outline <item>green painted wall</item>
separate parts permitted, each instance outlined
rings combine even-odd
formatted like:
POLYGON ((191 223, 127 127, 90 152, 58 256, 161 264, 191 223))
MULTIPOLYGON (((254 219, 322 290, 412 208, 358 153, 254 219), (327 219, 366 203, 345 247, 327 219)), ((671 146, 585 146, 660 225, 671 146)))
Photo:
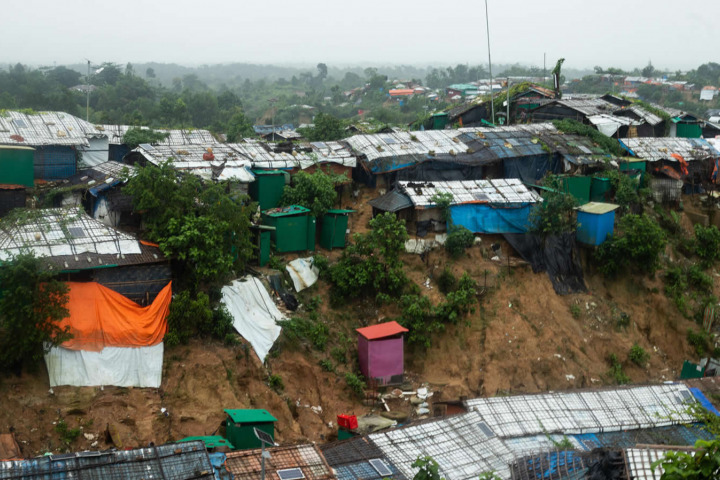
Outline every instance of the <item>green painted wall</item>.
POLYGON ((34 149, 27 147, 0 146, 0 184, 7 184, 22 185, 28 187, 34 187, 34 149))

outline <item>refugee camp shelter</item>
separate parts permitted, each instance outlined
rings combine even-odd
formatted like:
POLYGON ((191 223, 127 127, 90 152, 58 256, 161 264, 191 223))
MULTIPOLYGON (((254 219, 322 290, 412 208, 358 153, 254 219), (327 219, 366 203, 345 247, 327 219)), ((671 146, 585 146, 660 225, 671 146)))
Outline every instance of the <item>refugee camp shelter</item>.
POLYGON ((602 244, 608 237, 613 235, 614 230, 615 210, 620 206, 614 204, 594 202, 590 202, 577 208, 577 217, 578 227, 576 233, 577 240, 582 243, 596 246, 602 244))
POLYGON ((655 177, 650 181, 650 186, 656 201, 678 201, 684 184, 693 191, 699 186, 706 185, 714 182, 713 174, 716 162, 720 157, 720 153, 709 141, 698 138, 655 138, 639 137, 621 140, 621 145, 630 152, 632 156, 646 161, 646 170, 655 177))
POLYGON ((76 173, 78 163, 80 156, 84 165, 94 165, 108 160, 108 137, 93 125, 75 116, 60 112, 25 113, 16 111, 5 111, 0 118, 0 144, 34 147, 34 179, 55 180, 66 178, 76 173))
POLYGON ((65 279, 75 281, 91 281, 99 283, 143 306, 149 305, 172 278, 169 263, 156 244, 139 241, 131 235, 114 229, 89 216, 78 207, 63 208, 35 210, 18 210, 17 214, 0 221, 0 260, 4 260, 11 254, 15 255, 25 250, 29 250, 46 263, 50 271, 62 273, 65 279))
POLYGON ((341 142, 333 142, 287 143, 273 144, 248 140, 242 143, 226 144, 244 158, 251 161, 253 169, 274 170, 284 170, 294 173, 302 170, 312 173, 318 168, 338 174, 346 174, 349 181, 353 168, 357 165, 355 156, 348 146, 341 142))
POLYGON ((349 233, 348 225, 349 215, 356 211, 345 209, 329 209, 323 217, 321 228, 320 245, 329 250, 333 248, 344 248, 346 245, 346 237, 349 233))
POLYGON ((242 450, 262 447, 261 442, 255 435, 254 428, 264 432, 274 439, 274 423, 278 420, 266 410, 262 409, 225 409, 224 412, 228 415, 226 421, 226 436, 236 449, 242 450))
POLYGON ((232 452, 227 454, 227 459, 225 465, 226 469, 238 479, 248 480, 333 480, 337 478, 316 445, 312 444, 272 447, 264 449, 270 455, 264 461, 265 475, 263 479, 262 474, 262 450, 260 449, 232 452))
POLYGON ((254 181, 249 186, 249 194, 252 199, 257 202, 261 210, 265 210, 277 207, 282 196, 286 182, 286 174, 281 170, 267 170, 253 169, 252 172, 255 177, 254 181))
POLYGON ((249 184, 254 181, 254 176, 251 170, 251 162, 238 153, 227 145, 215 142, 211 144, 157 145, 142 144, 125 156, 125 161, 130 164, 137 164, 144 165, 148 163, 158 166, 167 161, 171 162, 172 167, 179 171, 196 175, 207 181, 218 181, 229 180, 235 185, 240 193, 247 193, 249 184))
MULTIPOLYGON (((198 129, 152 129, 156 132, 166 134, 166 138, 155 143, 154 145, 166 145, 170 146, 189 145, 211 145, 218 142, 208 130, 198 129)), ((108 160, 123 162, 123 158, 131 151, 131 147, 124 143, 124 137, 128 130, 133 128, 146 129, 150 127, 140 126, 140 127, 125 125, 109 125, 105 124, 95 126, 108 137, 109 147, 109 156, 108 160)))
POLYGON ((32 188, 34 185, 34 149, 26 146, 12 145, 0 145, 0 184, 7 185, 19 185, 32 188))
POLYGON ((519 179, 509 178, 510 179, 427 182, 398 182, 398 189, 409 197, 416 210, 418 222, 430 220, 436 222, 440 219, 440 211, 431 199, 437 194, 450 194, 452 198, 450 208, 450 216, 453 225, 463 226, 474 233, 492 234, 513 233, 526 233, 529 228, 529 216, 532 206, 542 200, 538 194, 528 189, 519 179))
POLYGON ((310 210, 304 207, 297 205, 270 209, 262 212, 262 224, 276 228, 271 233, 271 239, 275 246, 275 251, 280 253, 311 250, 315 250, 316 218, 310 214, 310 210))
POLYGON ((413 205, 408 196, 397 190, 391 190, 367 202, 372 206, 372 214, 373 218, 378 215, 389 212, 393 213, 399 218, 408 222, 413 219, 412 210, 413 205))
POLYGON ((170 444, 125 450, 91 451, 72 453, 47 455, 30 459, 0 462, 0 479, 34 478, 39 479, 80 478, 92 480, 156 479, 182 479, 215 480, 215 471, 208 454, 202 442, 196 441, 184 443, 170 444))
POLYGON ((116 227, 121 223, 128 224, 132 223, 128 217, 133 214, 131 197, 122 194, 121 188, 136 172, 136 168, 132 165, 128 165, 113 161, 107 161, 80 171, 67 179, 60 181, 57 186, 67 191, 61 197, 55 198, 56 206, 81 206, 94 218, 109 226, 116 227), (121 217, 125 217, 123 222, 121 217))
POLYGON ((360 369, 363 375, 368 379, 377 380, 379 385, 391 385, 403 383, 404 374, 404 351, 403 334, 409 331, 394 321, 356 329, 358 333, 358 353, 360 369))
POLYGON ((336 475, 338 480, 382 480, 386 479, 399 480, 407 480, 404 474, 385 456, 381 450, 366 438, 362 437, 353 437, 344 441, 322 444, 320 448, 325 459, 336 475))

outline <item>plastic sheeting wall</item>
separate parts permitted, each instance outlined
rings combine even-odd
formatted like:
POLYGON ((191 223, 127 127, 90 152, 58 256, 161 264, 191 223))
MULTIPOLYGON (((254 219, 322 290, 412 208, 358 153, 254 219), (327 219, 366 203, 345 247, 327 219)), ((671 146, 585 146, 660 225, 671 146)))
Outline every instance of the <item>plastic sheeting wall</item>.
POLYGON ((546 155, 508 159, 503 160, 504 178, 517 178, 521 179, 523 183, 536 184, 549 172, 558 173, 562 173, 562 162, 555 156, 546 155))
POLYGON ((109 143, 107 137, 88 138, 89 143, 89 147, 80 147, 81 159, 82 164, 90 167, 95 166, 108 161, 109 159, 109 143))
POLYGON ((529 226, 529 216, 532 206, 528 204, 516 207, 495 207, 483 204, 463 204, 451 206, 450 211, 453 223, 468 228, 472 233, 492 234, 515 233, 527 233, 529 226))
POLYGON ((45 356, 51 388, 60 385, 83 386, 94 386, 111 385, 125 387, 148 387, 157 388, 161 385, 164 346, 162 342, 154 346, 133 348, 107 347, 99 352, 72 350, 60 347, 54 347, 45 356))
POLYGON ((273 301, 262 283, 259 279, 249 276, 239 280, 234 280, 231 284, 222 288, 222 301, 228 309, 233 319, 233 325, 240 335, 249 341, 262 363, 270 349, 280 334, 282 328, 274 322, 285 319, 273 301))
POLYGON ((482 425, 482 420, 475 411, 443 419, 369 435, 369 439, 399 468, 406 477, 413 478, 417 470, 410 465, 420 456, 429 455, 440 465, 440 476, 452 480, 477 479, 481 473, 494 471, 503 478, 509 477, 508 465, 514 455, 493 432, 482 425))
POLYGON ((555 393, 507 397, 481 398, 465 401, 468 409, 477 411, 482 419, 501 437, 513 437, 554 433, 566 434, 611 431, 646 428, 692 422, 692 417, 685 413, 686 401, 695 401, 687 386, 676 384, 612 390, 569 393, 555 393))

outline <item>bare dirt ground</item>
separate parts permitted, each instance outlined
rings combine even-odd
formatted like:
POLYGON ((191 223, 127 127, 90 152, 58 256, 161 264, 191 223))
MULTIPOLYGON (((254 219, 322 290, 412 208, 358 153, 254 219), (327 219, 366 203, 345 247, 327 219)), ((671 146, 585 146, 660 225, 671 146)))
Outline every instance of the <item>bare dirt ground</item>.
MULTIPOLYGON (((434 250, 425 263, 418 255, 405 254, 406 273, 435 303, 443 297, 434 281, 447 265, 457 276, 467 271, 481 286, 489 286, 478 307, 467 320, 448 327, 427 351, 406 348, 406 373, 414 388, 426 383, 434 393, 433 400, 594 387, 614 383, 608 373, 607 355, 615 353, 634 384, 677 379, 684 359, 698 359, 685 339, 686 330, 697 325, 681 316, 673 303, 664 294, 660 277, 628 276, 612 283, 604 280, 587 260, 584 265, 587 293, 557 296, 546 273, 534 274, 528 266, 507 267, 506 263, 490 260, 490 243, 499 241, 499 237, 484 237, 461 260, 450 260, 442 250, 434 250), (642 369, 628 361, 628 351, 635 342, 651 354, 649 363, 642 369), (423 286, 429 277, 431 289, 423 286)), ((263 367, 253 352, 243 345, 229 347, 213 342, 194 340, 188 345, 166 351, 162 388, 158 389, 57 387, 50 393, 45 368, 19 377, 0 376, 0 433, 14 432, 25 456, 66 450, 105 449, 112 445, 105 432, 109 431, 115 446, 123 448, 170 441, 193 435, 208 435, 217 432, 226 408, 267 408, 277 419, 276 440, 280 442, 326 441, 336 436, 335 416, 340 413, 363 414, 372 410, 352 395, 345 383, 344 373, 353 367, 339 364, 336 373, 323 370, 319 363, 343 333, 346 344, 354 343, 353 328, 397 316, 397 306, 390 305, 378 308, 369 302, 336 309, 330 307, 328 286, 321 282, 303 297, 319 296, 322 300, 318 315, 334 332, 325 353, 303 344, 292 347, 282 342, 263 367), (54 426, 62 418, 70 428, 82 427, 84 434, 67 444, 54 426), (271 388, 267 379, 270 373, 281 377, 284 388, 271 388)), ((361 192, 351 226, 352 232, 365 231, 371 214, 367 201, 377 193, 361 192)), ((392 407, 412 411, 409 402, 396 401, 392 407)), ((339 251, 321 252, 335 258, 339 251)), ((503 242, 503 254, 512 252, 503 242)), ((720 292, 716 275, 715 296, 720 292)))

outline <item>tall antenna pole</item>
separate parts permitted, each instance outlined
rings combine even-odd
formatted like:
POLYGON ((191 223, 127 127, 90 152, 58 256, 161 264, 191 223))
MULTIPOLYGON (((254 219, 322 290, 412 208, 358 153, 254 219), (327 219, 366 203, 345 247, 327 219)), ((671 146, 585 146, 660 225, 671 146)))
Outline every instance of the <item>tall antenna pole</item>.
POLYGON ((486 20, 487 41, 488 49, 488 57, 489 67, 490 83, 491 117, 492 123, 495 123, 495 117, 493 97, 493 79, 492 75, 491 54, 490 45, 489 24, 488 11, 487 0, 485 0, 486 20))
POLYGON ((89 103, 90 91, 89 87, 90 87, 89 81, 90 75, 90 60, 88 60, 87 63, 86 89, 86 121, 89 122, 89 103))

